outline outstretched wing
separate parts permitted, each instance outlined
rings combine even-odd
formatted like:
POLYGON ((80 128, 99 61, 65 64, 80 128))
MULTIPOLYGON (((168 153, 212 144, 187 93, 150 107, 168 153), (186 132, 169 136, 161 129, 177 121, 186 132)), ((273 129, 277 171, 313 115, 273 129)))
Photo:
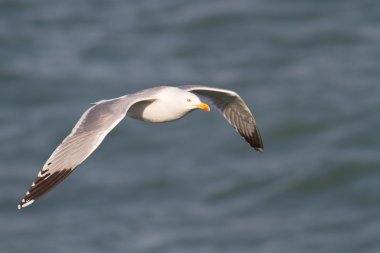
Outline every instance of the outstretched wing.
POLYGON ((205 97, 211 101, 217 108, 225 118, 238 133, 256 150, 262 152, 264 148, 262 140, 254 118, 251 112, 245 103, 242 99, 236 92, 229 90, 204 86, 188 85, 178 87, 185 90, 205 97))
POLYGON ((109 100, 103 100, 96 103, 83 114, 71 132, 55 150, 43 166, 32 185, 18 206, 19 210, 31 204, 37 199, 49 191, 61 182, 97 148, 106 136, 125 116, 130 107, 137 102, 155 100, 151 98, 138 99, 127 96, 109 100))

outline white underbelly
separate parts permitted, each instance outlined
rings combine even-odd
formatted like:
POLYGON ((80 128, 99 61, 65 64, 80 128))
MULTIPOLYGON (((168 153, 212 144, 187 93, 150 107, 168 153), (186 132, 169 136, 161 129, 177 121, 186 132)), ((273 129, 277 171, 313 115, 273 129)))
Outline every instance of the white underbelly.
POLYGON ((130 108, 126 114, 130 117, 147 122, 152 122, 157 123, 162 122, 173 121, 181 118, 186 115, 189 111, 178 110, 178 108, 173 108, 161 103, 157 101, 152 102, 143 102, 137 103, 130 108))

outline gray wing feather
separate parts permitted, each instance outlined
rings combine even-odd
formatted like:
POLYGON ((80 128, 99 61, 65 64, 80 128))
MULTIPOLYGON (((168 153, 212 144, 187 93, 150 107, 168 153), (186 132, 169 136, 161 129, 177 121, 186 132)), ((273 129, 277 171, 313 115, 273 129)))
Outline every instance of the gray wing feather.
POLYGON ((204 86, 188 85, 178 87, 188 91, 205 97, 211 101, 230 124, 255 150, 262 152, 264 148, 262 140, 254 118, 251 112, 243 100, 236 92, 229 90, 204 86))
POLYGON ((55 150, 43 166, 34 182, 18 206, 19 209, 27 206, 33 203, 38 198, 45 194, 62 181, 96 149, 107 135, 125 116, 129 108, 135 103, 142 101, 154 101, 153 97, 134 97, 125 96, 120 98, 108 100, 103 100, 96 103, 83 114, 71 132, 55 150))

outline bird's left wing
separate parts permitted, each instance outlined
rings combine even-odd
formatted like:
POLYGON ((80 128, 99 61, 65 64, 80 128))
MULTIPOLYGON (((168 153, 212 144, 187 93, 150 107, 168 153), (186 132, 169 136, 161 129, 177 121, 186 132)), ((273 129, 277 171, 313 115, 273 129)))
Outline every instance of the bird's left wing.
POLYGON ((37 199, 49 191, 63 180, 97 148, 106 136, 125 116, 129 108, 135 103, 143 101, 153 101, 154 98, 144 97, 146 98, 136 98, 132 96, 124 96, 119 98, 99 101, 89 108, 81 117, 71 132, 55 150, 43 166, 35 180, 18 206, 19 210, 31 204, 37 199))
POLYGON ((192 85, 178 86, 182 89, 205 97, 211 101, 218 109, 220 112, 236 131, 256 150, 261 152, 264 148, 262 140, 254 118, 251 112, 243 100, 236 92, 229 90, 216 88, 212 87, 192 85))

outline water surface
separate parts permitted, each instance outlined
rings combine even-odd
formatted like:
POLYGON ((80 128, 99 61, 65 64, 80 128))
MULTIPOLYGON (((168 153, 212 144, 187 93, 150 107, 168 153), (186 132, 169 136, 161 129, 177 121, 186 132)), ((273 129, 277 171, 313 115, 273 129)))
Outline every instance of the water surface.
POLYGON ((228 1, 46 1, 1 1, 0 7, 0 182, 2 186, 0 196, 0 244, 3 252, 218 252, 379 252, 380 248, 380 136, 379 131, 380 81, 380 4, 375 1, 306 1, 250 1, 246 0, 228 1), (44 162, 92 102, 125 94, 156 85, 177 85, 201 84, 232 89, 241 94, 255 114, 265 145, 264 154, 255 153, 231 128, 215 110, 211 113, 197 111, 182 120, 168 124, 149 124, 129 119, 121 122, 92 156, 58 187, 28 208, 19 211, 15 208, 44 162))

